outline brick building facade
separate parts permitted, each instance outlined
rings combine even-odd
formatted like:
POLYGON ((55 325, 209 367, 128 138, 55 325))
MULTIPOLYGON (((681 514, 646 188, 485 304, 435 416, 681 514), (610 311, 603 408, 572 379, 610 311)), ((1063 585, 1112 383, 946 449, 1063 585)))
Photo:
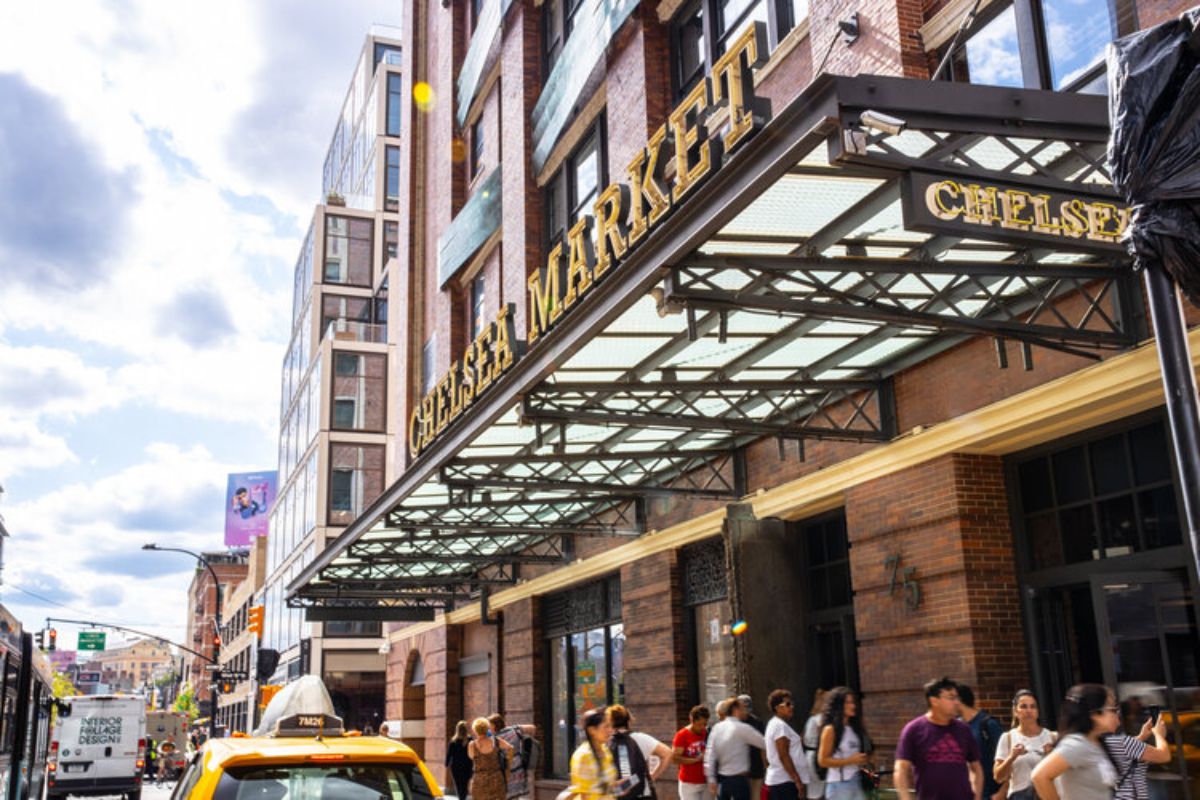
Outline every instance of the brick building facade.
MULTIPOLYGON (((1063 8, 1043 0, 987 1, 940 83, 928 82, 972 2, 899 0, 730 3, 417 0, 404 6, 404 74, 417 100, 405 110, 399 263, 394 266, 389 335, 408 367, 391 404, 408 429, 396 442, 397 481, 287 588, 310 613, 389 620, 388 718, 422 723, 414 744, 436 770, 456 722, 501 710, 511 722, 536 723, 544 748, 536 795, 549 798, 562 788, 581 710, 622 700, 643 730, 668 742, 692 704, 749 691, 762 711, 769 690, 786 686, 806 705, 815 689, 845 683, 862 690, 870 732, 888 762, 903 722, 923 711, 920 684, 945 672, 974 686, 982 706, 1005 720, 1014 690, 1032 685, 1050 714, 1068 685, 1085 679, 1116 683, 1124 700, 1191 710, 1200 676, 1193 573, 1180 523, 1157 364, 1136 283, 1100 291, 1101 273, 1053 272, 1070 285, 1014 305, 1005 327, 979 309, 1008 307, 983 276, 986 265, 1116 264, 1076 257, 1071 233, 1042 249, 983 228, 931 233, 912 222, 899 175, 936 169, 965 181, 1031 180, 1039 188, 1101 192, 1104 131, 1103 68, 1094 45, 1176 14, 1157 3, 1110 2, 1068 55, 1047 31, 1063 8), (752 76, 743 88, 771 106, 763 121, 715 92, 731 93, 729 51, 752 76), (622 253, 607 238, 574 247, 603 223, 605 196, 629 214, 622 253), (1074 329, 1051 346, 1023 327, 1045 310, 1074 329), (864 292, 906 321, 855 328, 871 314, 846 299, 864 292), (1099 296, 1120 297, 1115 339, 1099 332, 1099 296), (652 178, 676 192, 637 234, 638 208, 655 205, 652 178), (904 270, 963 262, 973 265, 940 283, 904 270), (1167 613, 1157 628, 1132 632, 1126 607, 1167 613), (686 112, 696 86, 708 86, 707 130, 686 112), (832 393, 787 407, 789 380, 832 393), (851 289, 823 284, 820 271, 871 276, 851 289), (930 322, 911 308, 952 315, 968 300, 978 317, 930 322), (870 127, 867 110, 908 123, 891 132, 870 127), (508 319, 519 342, 508 365, 500 343, 508 319), (799 285, 788 294, 759 291, 785 273, 799 285), (737 285, 755 258, 776 270, 737 285), (662 133, 664 169, 646 173, 662 133), (883 383, 821 384, 821 375, 883 383), (720 383, 750 399, 734 407, 720 383), (1168 668, 1145 655, 1161 644, 1168 668), (658 392, 651 407, 633 392, 658 392)), ((1160 785, 1183 797, 1197 770, 1184 782, 1163 771, 1160 785)), ((1200 311, 1186 309, 1195 348, 1200 311)))

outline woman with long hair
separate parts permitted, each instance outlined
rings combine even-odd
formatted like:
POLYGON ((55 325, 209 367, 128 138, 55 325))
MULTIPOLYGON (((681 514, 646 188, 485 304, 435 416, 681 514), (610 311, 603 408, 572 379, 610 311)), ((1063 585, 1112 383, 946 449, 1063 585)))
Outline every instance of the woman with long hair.
POLYGON ((1039 720, 1039 707, 1037 699, 1031 691, 1023 689, 1017 692, 1012 701, 1013 726, 1000 737, 995 754, 994 775, 997 784, 1008 784, 1007 797, 1013 800, 1037 800, 1031 778, 1032 771, 1053 748, 1056 737, 1055 732, 1042 727, 1039 720))
POLYGON ((819 688, 815 690, 812 704, 802 735, 811 781, 806 787, 806 799, 811 800, 820 800, 824 793, 824 782, 818 777, 817 764, 817 752, 819 745, 825 701, 827 690, 819 688))
POLYGON ((825 788, 824 797, 828 800, 866 800, 859 771, 868 764, 871 744, 863 725, 860 705, 856 693, 850 688, 842 686, 830 690, 826 696, 817 757, 817 766, 826 771, 824 776, 825 788))
POLYGON ((459 800, 466 800, 469 792, 470 782, 473 772, 473 764, 469 751, 470 736, 467 723, 461 720, 455 726, 455 733, 448 746, 444 765, 449 769, 459 800))
POLYGON ((1105 686, 1097 684, 1079 684, 1070 689, 1060 709, 1058 740, 1053 750, 1033 769, 1031 779, 1038 797, 1044 800, 1109 800, 1120 783, 1118 772, 1102 743, 1103 737, 1114 732, 1120 723, 1119 709, 1114 693, 1105 686))
POLYGON ((490 722, 485 718, 481 717, 474 720, 471 727, 476 738, 468 744, 468 753, 473 764, 474 773, 470 783, 470 791, 473 800, 506 800, 507 792, 507 780, 505 762, 511 763, 513 749, 510 744, 492 734, 490 722))
POLYGON ((576 749, 570 760, 571 795, 586 798, 610 799, 623 790, 618 785, 618 775, 614 760, 607 744, 612 734, 612 727, 603 708, 586 711, 581 721, 585 739, 576 749))

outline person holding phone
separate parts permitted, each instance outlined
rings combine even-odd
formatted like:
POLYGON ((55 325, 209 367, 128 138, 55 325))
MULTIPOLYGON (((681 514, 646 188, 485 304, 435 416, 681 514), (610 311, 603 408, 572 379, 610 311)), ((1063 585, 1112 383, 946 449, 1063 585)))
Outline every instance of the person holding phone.
POLYGON ((1013 727, 1001 735, 996 749, 993 772, 998 784, 1008 783, 1007 796, 1010 800, 1037 800, 1031 779, 1032 771, 1046 754, 1053 749, 1056 738, 1055 732, 1042 727, 1039 720, 1039 707, 1037 699, 1030 690, 1019 690, 1014 697, 1012 705, 1013 727))
MULTIPOLYGON (((1143 800, 1150 797, 1147 776, 1149 765, 1168 763, 1171 757, 1166 737, 1166 725, 1158 706, 1150 706, 1150 713, 1143 723, 1137 736, 1131 736, 1120 730, 1104 738, 1103 743, 1119 772, 1115 800, 1143 800), (1153 747, 1146 743, 1153 735, 1154 741, 1153 747)), ((1123 711, 1129 708, 1129 700, 1122 703, 1123 711)))

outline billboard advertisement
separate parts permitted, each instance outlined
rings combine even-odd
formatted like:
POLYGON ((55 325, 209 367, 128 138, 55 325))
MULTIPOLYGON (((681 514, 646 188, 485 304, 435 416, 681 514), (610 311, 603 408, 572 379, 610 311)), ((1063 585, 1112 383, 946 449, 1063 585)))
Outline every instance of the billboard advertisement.
POLYGON ((235 473, 228 476, 225 510, 225 546, 234 548, 249 546, 254 537, 267 535, 269 511, 276 497, 277 472, 272 470, 247 473, 235 473))

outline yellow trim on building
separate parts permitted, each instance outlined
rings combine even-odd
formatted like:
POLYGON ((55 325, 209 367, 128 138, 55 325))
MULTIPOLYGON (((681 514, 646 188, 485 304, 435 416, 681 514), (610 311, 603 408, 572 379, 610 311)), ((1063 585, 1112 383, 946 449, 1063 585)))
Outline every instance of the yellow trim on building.
MULTIPOLYGON (((802 518, 840 507, 847 489, 950 453, 1004 455, 1154 408, 1164 402, 1156 344, 1148 342, 1136 349, 926 429, 918 430, 863 454, 747 498, 756 517, 802 518)), ((492 595, 489 605, 494 610, 530 597, 548 593, 617 571, 623 564, 711 537, 720 532, 726 513, 723 508, 660 531, 654 532, 588 559, 584 559, 492 595)), ((394 631, 388 638, 394 643, 447 624, 478 622, 481 610, 477 602, 454 611, 433 622, 422 623, 394 631)), ((1194 364, 1200 369, 1200 326, 1188 334, 1194 364)))

